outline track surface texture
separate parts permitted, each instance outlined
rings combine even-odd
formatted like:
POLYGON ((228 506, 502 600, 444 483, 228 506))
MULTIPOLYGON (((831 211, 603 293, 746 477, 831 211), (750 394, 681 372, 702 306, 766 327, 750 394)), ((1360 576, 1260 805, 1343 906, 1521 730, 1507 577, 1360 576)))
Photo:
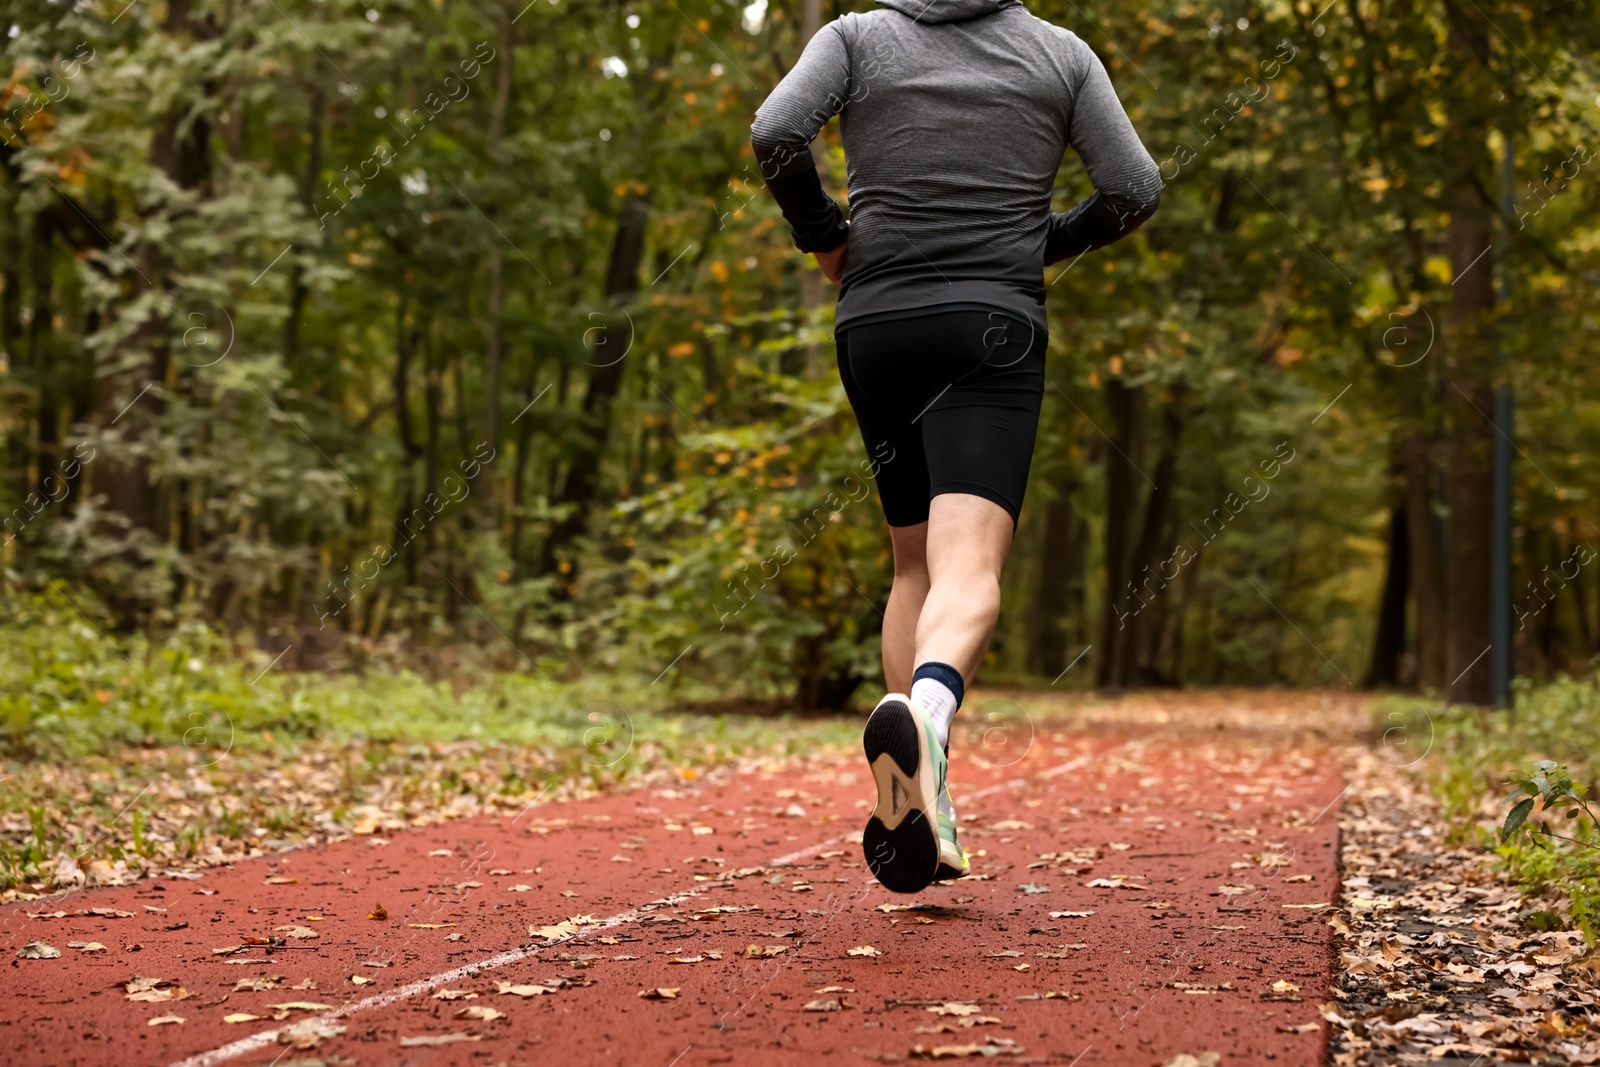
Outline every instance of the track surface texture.
POLYGON ((859 753, 830 753, 531 809, 516 817, 482 817, 286 852, 185 878, 159 877, 0 908, 5 945, 0 1056, 7 1065, 228 1065, 802 1064, 975 1056, 1019 1063, 1145 1066, 1215 1050, 1223 1063, 1322 1064, 1327 1040, 1316 1006, 1328 1000, 1334 965, 1326 906, 1338 900, 1337 802, 1343 788, 1315 696, 1271 716, 1233 717, 1217 696, 1166 697, 1175 714, 1124 721, 1033 721, 987 759, 979 720, 952 744, 952 786, 975 876, 907 897, 887 893, 867 876, 859 843, 873 784, 859 753), (62 950, 60 959, 17 959, 18 948, 37 939, 62 950), (84 953, 69 942, 102 942, 105 952, 84 953))

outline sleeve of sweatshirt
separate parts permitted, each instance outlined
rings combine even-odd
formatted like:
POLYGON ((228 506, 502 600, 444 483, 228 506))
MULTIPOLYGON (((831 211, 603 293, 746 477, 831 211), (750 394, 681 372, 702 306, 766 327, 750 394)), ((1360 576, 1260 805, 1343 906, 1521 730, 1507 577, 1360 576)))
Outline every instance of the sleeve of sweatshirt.
POLYGON ((1084 74, 1074 92, 1068 124, 1070 144, 1083 162, 1096 192, 1067 212, 1052 214, 1043 259, 1048 264, 1108 245, 1132 232, 1155 213, 1163 185, 1159 168, 1146 151, 1118 99, 1102 63, 1089 46, 1074 36, 1071 41, 1079 53, 1084 74))
POLYGON ((791 228, 795 245, 804 252, 832 251, 845 241, 848 233, 840 207, 823 191, 809 146, 824 125, 843 108, 848 99, 850 62, 838 20, 816 32, 795 66, 758 109, 751 130, 751 142, 760 172, 791 228))

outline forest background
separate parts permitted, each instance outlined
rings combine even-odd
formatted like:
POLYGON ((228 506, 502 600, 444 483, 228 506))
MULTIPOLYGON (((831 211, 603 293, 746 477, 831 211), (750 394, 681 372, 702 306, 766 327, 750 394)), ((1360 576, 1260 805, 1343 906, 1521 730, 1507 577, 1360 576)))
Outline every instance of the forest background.
MULTIPOLYGON (((866 1, 529 0, 80 0, 10 0, 0 100, 0 489, 7 609, 15 620, 81 616, 105 633, 158 635, 201 623, 286 669, 501 667, 559 677, 674 672, 731 695, 838 708, 871 679, 892 565, 862 446, 832 364, 833 289, 799 252, 753 167, 748 123, 819 24, 866 1)), ((1100 55, 1166 182, 1160 213, 1129 241, 1049 269, 1049 378, 1035 462, 986 677, 1108 688, 1223 684, 1401 688, 1487 703, 1494 390, 1514 395, 1512 603, 1516 674, 1537 679, 1581 670, 1600 649, 1600 526, 1595 523, 1600 255, 1600 23, 1593 3, 1427 0, 1241 3, 1028 1, 1032 13, 1077 31, 1100 55)), ((828 190, 848 198, 835 124, 815 148, 828 190)), ((1090 192, 1070 152, 1057 182, 1058 211, 1090 192)))

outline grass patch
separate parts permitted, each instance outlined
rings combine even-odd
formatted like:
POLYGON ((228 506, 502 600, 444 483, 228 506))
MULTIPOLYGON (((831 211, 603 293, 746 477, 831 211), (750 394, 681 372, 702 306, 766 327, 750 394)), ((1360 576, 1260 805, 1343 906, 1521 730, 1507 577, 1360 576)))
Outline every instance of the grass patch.
MULTIPOLYGON (((1536 801, 1522 808, 1527 817, 1521 828, 1503 840, 1499 831, 1513 805, 1538 792, 1540 760, 1566 769, 1580 795, 1590 798, 1600 765, 1600 673, 1581 678, 1562 677, 1547 684, 1516 683, 1512 709, 1503 712, 1445 707, 1392 698, 1376 706, 1380 729, 1396 730, 1396 723, 1404 723, 1408 738, 1419 731, 1419 718, 1431 729, 1431 751, 1419 766, 1440 799, 1458 842, 1475 844, 1498 855, 1500 869, 1531 894, 1554 890, 1567 897, 1570 921, 1593 943, 1600 929, 1600 829, 1576 804, 1536 801)), ((1549 923, 1550 916, 1528 915, 1530 923, 1549 923)))
POLYGON ((284 672, 259 652, 244 653, 203 625, 182 625, 160 639, 116 637, 58 593, 9 600, 0 656, 0 890, 38 892, 83 881, 119 881, 150 869, 226 862, 360 829, 396 828, 418 821, 503 810, 629 782, 655 771, 691 777, 710 767, 745 758, 786 757, 855 742, 860 723, 852 717, 681 713, 684 701, 713 696, 628 677, 565 682, 520 673, 480 671, 469 679, 435 680, 405 669, 346 674, 284 672))

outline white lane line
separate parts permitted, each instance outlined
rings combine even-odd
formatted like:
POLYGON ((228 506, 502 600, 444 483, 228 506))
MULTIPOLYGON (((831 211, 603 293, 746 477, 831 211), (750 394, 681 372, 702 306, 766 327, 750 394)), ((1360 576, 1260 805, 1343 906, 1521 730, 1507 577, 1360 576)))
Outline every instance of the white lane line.
MULTIPOLYGON (((570 937, 546 941, 534 947, 508 951, 479 962, 464 965, 352 1003, 318 1017, 316 1022, 330 1022, 378 1009, 466 978, 528 959, 549 948, 583 939, 592 933, 603 931, 631 921, 659 908, 673 906, 704 894, 716 887, 717 883, 710 882, 617 914, 583 929, 570 937)), ((260 1032, 174 1063, 169 1067, 212 1067, 276 1044, 278 1036, 286 1027, 260 1032)), ((768 861, 766 866, 781 866, 794 864, 846 839, 835 837, 768 861)), ((1024 785, 1026 778, 1014 778, 966 795, 968 801, 1024 785)), ((1052 777, 1088 762, 1088 757, 1080 757, 1068 763, 1041 773, 1039 777, 1052 777)))
MULTIPOLYGON (((658 908, 673 906, 701 895, 716 887, 716 882, 710 882, 617 914, 565 938, 550 940, 533 947, 508 951, 479 962, 468 964, 347 1005, 318 1017, 317 1022, 326 1023, 381 1008, 485 971, 497 969, 532 957, 546 949, 577 940, 631 921, 658 908)), ((281 1027, 251 1035, 223 1046, 176 1062, 170 1067, 211 1067, 276 1044, 278 1036, 285 1028, 281 1027)), ((768 867, 793 864, 839 842, 841 838, 832 838, 767 862, 768 867)))

